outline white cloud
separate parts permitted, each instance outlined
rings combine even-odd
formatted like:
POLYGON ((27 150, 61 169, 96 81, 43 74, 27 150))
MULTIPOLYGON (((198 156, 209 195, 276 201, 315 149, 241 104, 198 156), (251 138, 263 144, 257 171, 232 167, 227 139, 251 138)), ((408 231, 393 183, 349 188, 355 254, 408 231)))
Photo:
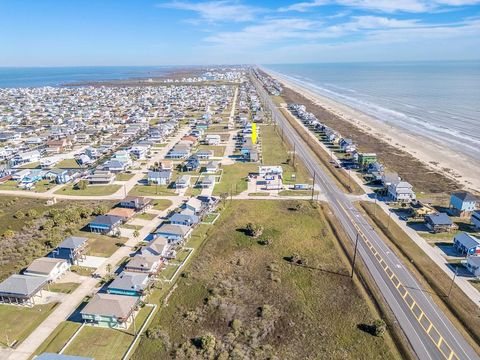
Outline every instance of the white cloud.
POLYGON ((330 4, 336 4, 358 9, 368 10, 389 13, 401 12, 414 13, 422 13, 430 11, 442 6, 462 6, 479 4, 480 0, 314 0, 312 1, 300 2, 289 6, 280 8, 279 11, 283 12, 292 11, 305 12, 314 8, 330 4))
POLYGON ((156 5, 159 7, 190 11, 197 13, 202 20, 209 22, 226 22, 230 21, 237 22, 245 22, 254 20, 256 14, 262 10, 258 8, 251 6, 244 5, 237 2, 226 0, 220 0, 216 1, 210 1, 197 3, 181 1, 174 1, 156 5))
POLYGON ((305 19, 293 18, 287 18, 285 19, 269 19, 257 25, 248 26, 239 31, 233 32, 221 32, 215 35, 210 36, 205 39, 208 42, 224 45, 241 46, 252 46, 254 47, 282 40, 284 40, 308 37, 312 32, 315 26, 319 24, 305 19))
POLYGON ((302 2, 290 5, 290 6, 279 8, 280 13, 281 12, 294 11, 303 12, 308 11, 309 9, 325 5, 331 2, 328 0, 313 0, 315 1, 306 2, 302 2))

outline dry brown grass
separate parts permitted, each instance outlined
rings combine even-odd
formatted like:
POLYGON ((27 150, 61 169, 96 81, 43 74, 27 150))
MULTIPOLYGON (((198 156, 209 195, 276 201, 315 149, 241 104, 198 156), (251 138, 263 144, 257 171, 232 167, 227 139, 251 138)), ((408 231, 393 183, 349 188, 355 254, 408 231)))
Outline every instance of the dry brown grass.
POLYGON ((161 308, 151 326, 151 336, 143 338, 132 359, 174 358, 179 359, 234 358, 265 359, 270 358, 289 359, 373 359, 398 358, 389 348, 385 339, 375 337, 359 329, 360 324, 370 324, 376 317, 366 304, 356 285, 348 275, 348 269, 338 254, 334 237, 322 212, 308 202, 292 201, 248 201, 232 201, 224 211, 205 244, 187 272, 178 282, 178 286, 169 299, 167 306, 161 308), (263 234, 256 239, 246 235, 244 229, 248 222, 263 226, 263 234), (295 265, 284 259, 297 253, 307 264, 295 265), (267 237, 268 245, 260 245, 267 237), (214 346, 209 333, 215 340, 214 346))

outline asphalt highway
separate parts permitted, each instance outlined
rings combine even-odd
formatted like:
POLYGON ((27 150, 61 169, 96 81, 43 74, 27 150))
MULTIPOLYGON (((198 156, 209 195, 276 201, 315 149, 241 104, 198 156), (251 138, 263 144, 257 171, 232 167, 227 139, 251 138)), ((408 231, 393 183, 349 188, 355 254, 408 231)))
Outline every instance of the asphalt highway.
POLYGON ((422 360, 429 359, 453 360, 458 359, 480 359, 478 355, 438 306, 427 292, 422 290, 420 285, 398 257, 394 254, 344 193, 338 188, 329 175, 323 171, 318 159, 288 121, 272 100, 258 80, 253 81, 261 98, 267 110, 271 111, 273 121, 283 130, 283 134, 296 149, 296 156, 301 159, 328 201, 334 213, 353 243, 358 239, 358 254, 364 262, 403 331, 417 357, 422 360))

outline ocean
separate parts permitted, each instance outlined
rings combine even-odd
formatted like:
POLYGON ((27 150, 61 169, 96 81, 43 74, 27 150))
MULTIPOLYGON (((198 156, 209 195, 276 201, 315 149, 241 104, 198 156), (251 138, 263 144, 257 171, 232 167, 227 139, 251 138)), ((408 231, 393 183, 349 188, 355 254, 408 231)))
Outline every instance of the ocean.
POLYGON ((426 62, 368 63, 308 64, 262 65, 267 69, 271 70, 287 77, 299 85, 319 94, 350 106, 389 124, 430 139, 476 159, 480 159, 480 61, 459 62, 426 62))
POLYGON ((143 67, 131 66, 103 66, 93 67, 34 67, 30 68, 22 67, 0 67, 0 88, 27 87, 56 86, 72 83, 91 81, 103 81, 124 79, 157 77, 163 75, 167 72, 175 68, 170 66, 143 67))

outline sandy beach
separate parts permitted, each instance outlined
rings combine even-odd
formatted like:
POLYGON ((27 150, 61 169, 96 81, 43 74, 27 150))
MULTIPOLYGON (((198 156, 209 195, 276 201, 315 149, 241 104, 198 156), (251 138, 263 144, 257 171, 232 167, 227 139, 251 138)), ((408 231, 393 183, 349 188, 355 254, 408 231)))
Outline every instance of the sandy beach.
MULTIPOLYGON (((344 120, 349 122, 369 134, 395 147, 399 148, 415 157, 430 168, 456 181, 467 189, 471 190, 475 192, 480 192, 480 162, 463 154, 458 153, 451 149, 435 142, 422 136, 413 134, 392 126, 364 113, 326 97, 320 95, 310 90, 298 85, 289 79, 277 73, 262 69, 270 75, 278 80, 289 88, 344 120)), ((347 136, 349 134, 341 134, 347 136)))

